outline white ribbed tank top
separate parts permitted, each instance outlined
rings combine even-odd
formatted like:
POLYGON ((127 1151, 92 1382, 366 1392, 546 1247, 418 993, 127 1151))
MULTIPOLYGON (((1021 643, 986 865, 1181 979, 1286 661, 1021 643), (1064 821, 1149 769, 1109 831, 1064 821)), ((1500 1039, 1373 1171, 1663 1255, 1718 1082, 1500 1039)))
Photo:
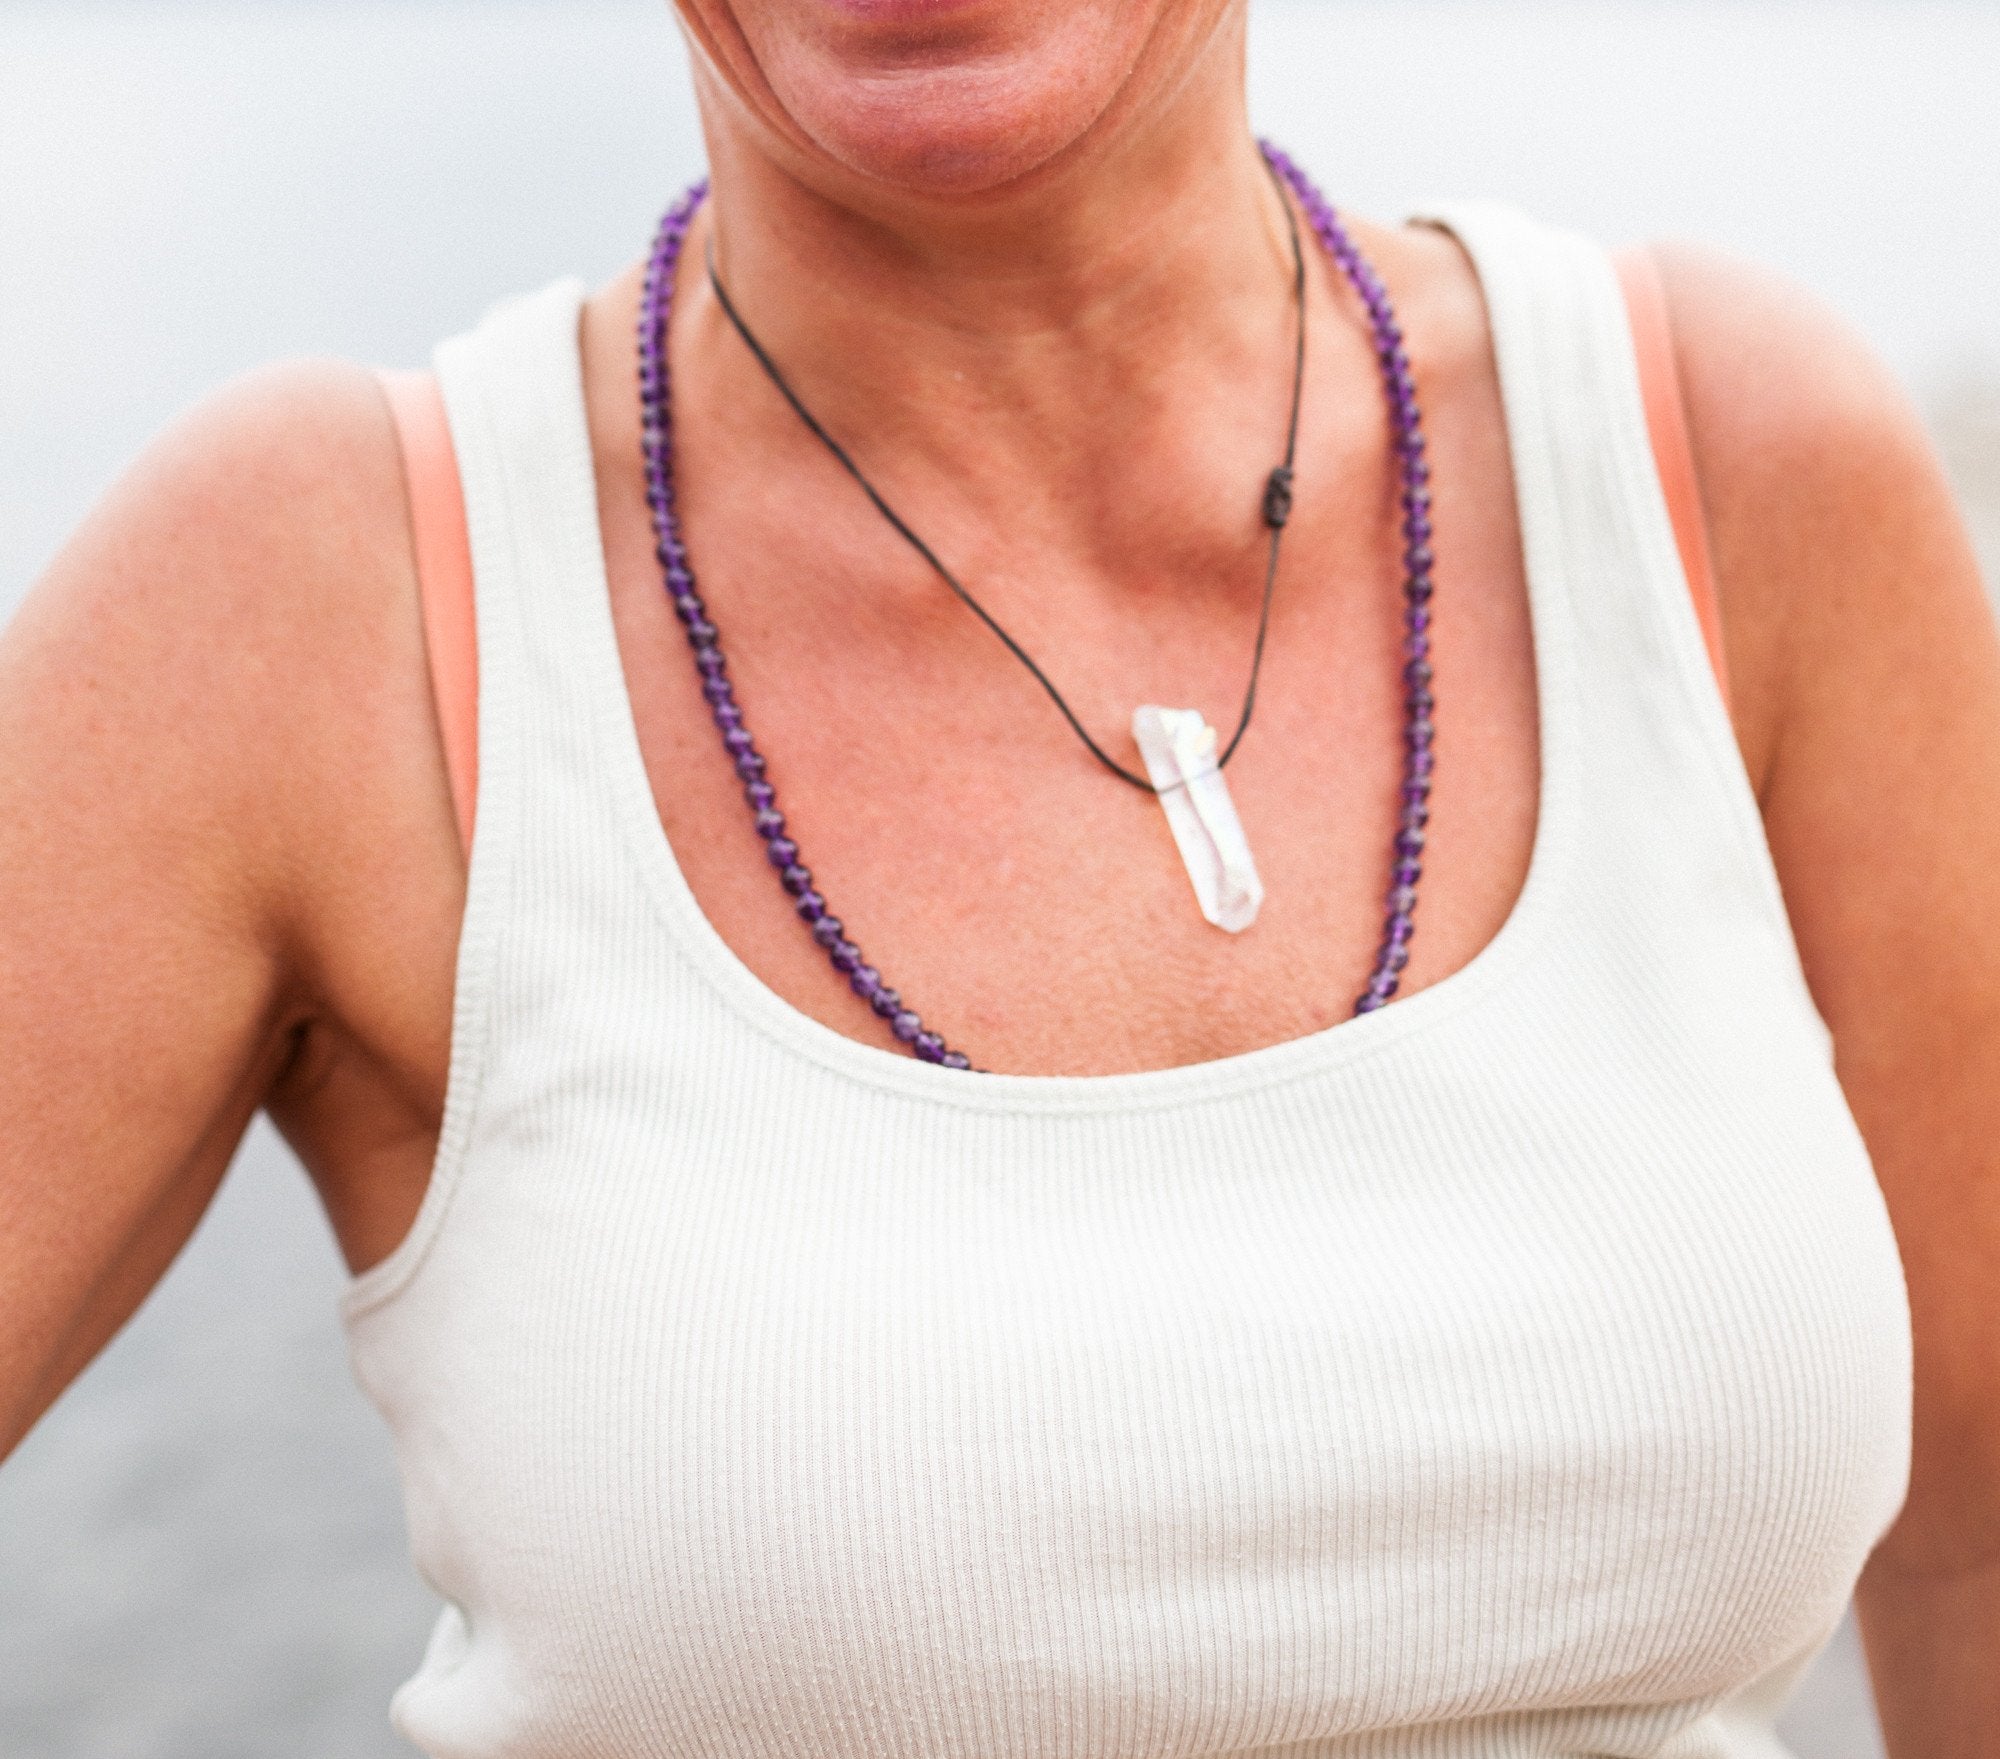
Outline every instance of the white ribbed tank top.
POLYGON ((1773 1709, 1828 1633, 1905 1488, 1910 1391, 1906 1300, 1887 1216, 1802 979, 1756 808, 1702 645, 1657 482, 1615 274, 1595 248, 1496 210, 1447 217, 1474 254, 1491 309, 1524 532, 1541 703, 1541 811, 1527 887, 1498 937, 1467 968, 1408 999, 1293 1042, 1188 1068, 1108 1077, 965 1076, 841 1037, 767 991, 701 916, 655 817, 614 644, 581 389, 573 282, 502 309, 437 355, 468 505, 480 652, 480 790, 442 1143, 414 1230, 344 1301, 358 1375, 394 1430, 416 1561, 448 1606, 393 1715, 420 1749, 452 1759, 1186 1759, 1196 1755, 1649 1755, 1725 1759, 1774 1754, 1773 1709))

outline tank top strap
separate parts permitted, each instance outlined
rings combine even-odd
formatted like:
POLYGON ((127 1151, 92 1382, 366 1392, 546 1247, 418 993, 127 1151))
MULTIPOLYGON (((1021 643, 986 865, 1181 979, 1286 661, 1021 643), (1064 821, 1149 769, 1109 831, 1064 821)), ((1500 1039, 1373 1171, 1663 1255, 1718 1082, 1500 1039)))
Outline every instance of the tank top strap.
POLYGON ((604 766, 598 761, 608 717, 627 709, 608 600, 593 460, 583 394, 578 327, 584 291, 581 281, 568 279, 494 308, 473 331, 442 344, 434 358, 459 464, 471 558, 480 672, 477 723, 478 811, 475 852, 500 792, 521 792, 524 765, 559 778, 562 788, 588 793, 604 766))
POLYGON ((444 402, 434 373, 382 370, 377 373, 396 431, 401 452, 433 701, 462 852, 469 852, 476 809, 478 668, 472 564, 468 546, 463 492, 444 402))
POLYGON ((1473 260, 1486 302, 1506 416, 1530 587, 1544 721, 1544 762, 1563 761, 1563 726, 1577 730, 1578 803, 1600 824, 1618 803, 1674 796, 1702 844, 1700 857, 1761 894, 1767 919, 1789 939, 1788 923, 1758 811, 1682 557, 1649 425, 1630 313, 1614 260, 1596 243, 1494 203, 1439 206, 1415 217, 1450 232, 1473 260))
POLYGON ((1487 303, 1527 543, 1583 587, 1573 608, 1582 638, 1600 662, 1616 654, 1638 662, 1650 678, 1673 681, 1705 729, 1735 747, 1655 450, 1627 295, 1611 256, 1593 242, 1495 203, 1442 206, 1418 217, 1451 233, 1473 259, 1487 303))
POLYGON ((1686 579, 1713 672, 1726 706, 1731 698, 1717 586, 1704 504, 1679 377, 1676 345, 1661 266, 1652 250, 1641 246, 1619 254, 1616 264, 1635 350, 1652 451, 1686 579))

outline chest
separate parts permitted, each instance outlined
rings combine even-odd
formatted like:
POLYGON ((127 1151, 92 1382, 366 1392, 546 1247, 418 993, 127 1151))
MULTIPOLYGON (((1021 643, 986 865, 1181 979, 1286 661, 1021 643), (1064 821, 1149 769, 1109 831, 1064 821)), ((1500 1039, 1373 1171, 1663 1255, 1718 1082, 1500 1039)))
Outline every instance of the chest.
MULTIPOLYGON (((1350 1015, 1383 931, 1403 764, 1402 602, 1395 497, 1379 410, 1320 397, 1300 439, 1304 492, 1285 535, 1252 723, 1225 774, 1266 888, 1255 926, 1233 935, 1204 922, 1160 804, 1095 763, 1033 676, 904 545, 843 477, 810 451, 764 471, 732 454, 729 427, 688 396, 677 486, 690 556, 792 837, 850 936, 928 1022, 987 1069, 1092 1074, 1205 1061, 1308 1034, 1350 1015)), ((1420 919, 1405 994, 1463 966, 1495 935, 1519 891, 1534 841, 1539 770, 1534 642, 1498 399, 1484 359, 1442 374, 1430 394, 1438 462, 1437 767, 1420 919)), ((1139 702, 1196 707, 1229 738, 1250 680, 1265 553, 1262 529, 1246 522, 1240 544, 1137 580, 1115 557, 1068 550, 1029 520, 1012 529, 946 525, 961 575, 1038 662, 1086 728, 1129 767, 1142 767, 1126 731, 1139 702)), ((865 1043, 887 1038, 796 921, 758 842, 662 583, 615 396, 595 413, 599 501, 624 678, 662 829, 706 917, 760 980, 794 1007, 865 1043)))
POLYGON ((359 1332, 360 1362, 402 1439, 415 1547, 463 1628, 405 1697, 409 1728, 444 1738, 468 1701, 510 1704, 521 1752, 570 1751, 593 1726, 645 1730, 635 1752, 705 1751, 722 1729, 759 1753, 1244 1753, 1382 1729, 1467 1724, 1500 1703, 1554 1740, 1586 1711, 1649 1737, 1809 1645, 1833 1620, 1900 1492, 1908 1377, 1899 1278, 1865 1158, 1805 1040, 1677 1054, 1668 1003, 1575 1042, 1472 1014, 1432 1025, 1420 1054, 1197 1106, 1067 1116, 915 1113, 798 1071, 753 1118, 737 1096, 744 1048, 723 1020, 694 1066, 588 1026, 620 1005, 607 991, 489 1071, 467 1175, 414 1286, 359 1332))

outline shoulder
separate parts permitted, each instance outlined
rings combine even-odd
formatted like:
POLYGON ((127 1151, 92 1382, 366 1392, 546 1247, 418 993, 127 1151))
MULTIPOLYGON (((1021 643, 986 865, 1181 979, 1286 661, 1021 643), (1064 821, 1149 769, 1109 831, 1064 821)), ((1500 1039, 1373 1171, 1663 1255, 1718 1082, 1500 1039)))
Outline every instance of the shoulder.
POLYGON ((181 657, 209 683, 224 684, 248 655, 276 659, 275 647, 328 634, 326 619, 347 624, 407 568, 409 547, 397 444, 385 401, 373 374, 343 362, 303 362, 264 369, 211 396, 152 442, 79 528, 24 607, 24 621, 85 639, 108 618, 123 636, 142 643, 226 634, 211 650, 190 646, 181 657))
POLYGON ((1868 346, 1818 300, 1782 277, 1707 248, 1664 243, 1653 248, 1665 289, 1691 443, 1713 549, 1740 738, 1752 777, 1766 793, 1786 727, 1797 715, 1836 710, 1839 698, 1868 691, 1866 657, 1985 614, 1976 575, 1944 472, 1909 397, 1868 346))
POLYGON ((58 567, 73 592, 101 591, 171 610, 175 621, 226 618, 247 632, 275 638, 338 606, 355 609, 355 588, 385 583, 408 556, 407 521, 396 437, 379 383, 367 369, 339 361, 308 361, 268 367, 223 389, 189 412, 152 443, 93 514, 58 567), (273 570, 281 570, 292 591, 273 593, 273 570), (137 562, 143 554, 147 567, 105 569, 106 561, 137 562))
POLYGON ((261 370, 209 398, 151 444, 67 543, 6 631, 8 714, 80 811, 100 814, 132 850, 179 844, 207 831, 203 859, 216 883, 262 896, 293 884, 314 841, 337 834, 339 802, 392 736, 422 752, 428 727, 422 637, 398 442, 375 375, 345 362, 301 362, 261 370))

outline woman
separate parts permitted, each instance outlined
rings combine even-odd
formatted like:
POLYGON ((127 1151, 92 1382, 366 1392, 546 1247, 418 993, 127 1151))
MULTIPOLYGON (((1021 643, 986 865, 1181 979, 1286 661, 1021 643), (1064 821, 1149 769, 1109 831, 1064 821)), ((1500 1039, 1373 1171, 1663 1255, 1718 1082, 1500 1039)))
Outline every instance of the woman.
POLYGON ((1240 3, 686 0, 714 191, 676 209, 657 257, 586 300, 562 287, 508 309, 439 356, 477 619, 460 652, 416 390, 389 399, 363 370, 289 367, 231 391, 160 444, 69 546, 0 645, 4 1283, 0 1437, 11 1444, 129 1313, 189 1232, 253 1110, 268 1106, 313 1171, 356 1279, 347 1306, 359 1373, 397 1431, 417 1559, 450 1604, 398 1720, 421 1748, 450 1754, 1766 1753, 1769 1711, 1855 1586, 1896 1758, 1986 1752, 2000 1726, 2000 1446, 1990 1001, 2000 986, 2000 661, 1964 537, 1913 420, 1856 345, 1787 289, 1692 254, 1662 264, 1721 617, 1711 656, 1660 492, 1618 281, 1589 248, 1501 214, 1352 232, 1370 272, 1245 126, 1240 3), (1225 749, 1138 749, 1126 731, 1142 705, 1197 705, 1225 749))

